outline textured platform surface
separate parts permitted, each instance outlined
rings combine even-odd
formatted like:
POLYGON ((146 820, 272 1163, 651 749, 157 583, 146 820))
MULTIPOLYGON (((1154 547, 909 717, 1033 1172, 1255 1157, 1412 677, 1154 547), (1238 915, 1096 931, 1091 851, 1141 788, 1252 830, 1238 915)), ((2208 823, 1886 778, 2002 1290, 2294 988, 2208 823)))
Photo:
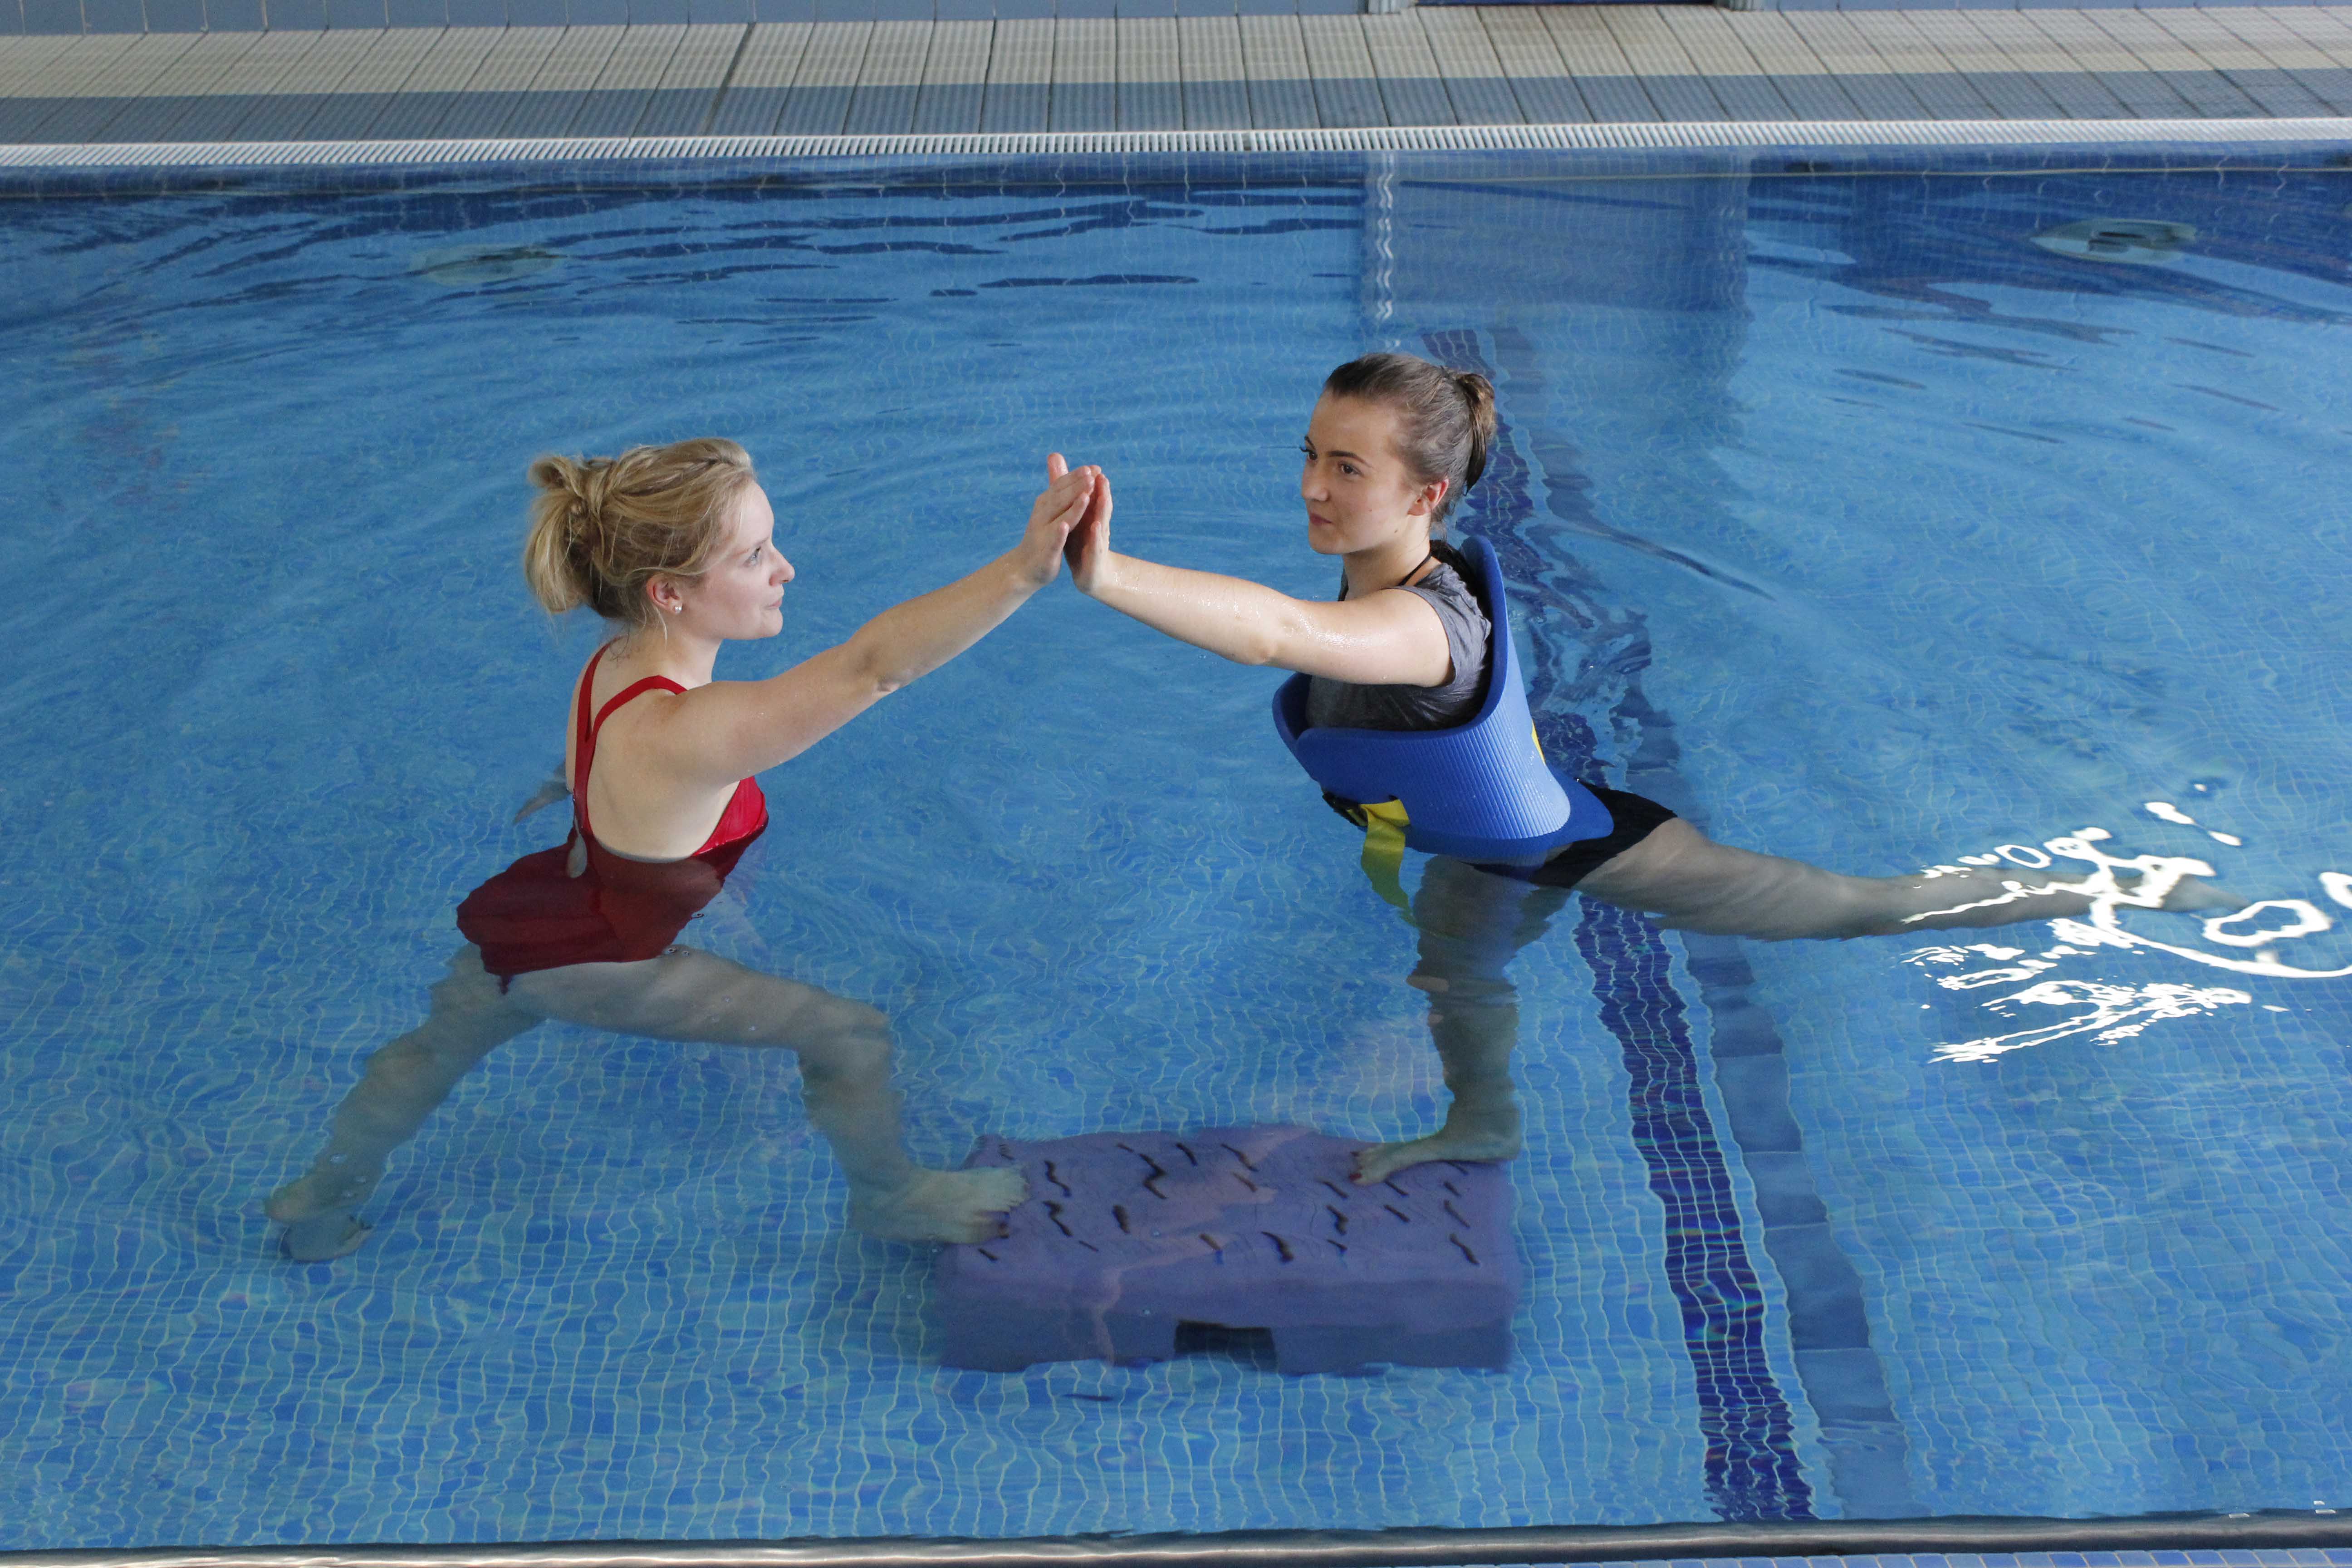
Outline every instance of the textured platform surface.
POLYGON ((1443 1163, 1416 1167, 1367 1188, 1349 1180, 1358 1142, 1272 1125, 1183 1132, 1108 1133, 1033 1143, 989 1139, 967 1163, 1022 1167, 1031 1193, 997 1242, 944 1248, 936 1268, 936 1299, 950 1366, 1010 1372, 1034 1363, 1100 1357, 1119 1362, 1172 1356, 1180 1324, 1270 1330, 1281 1372, 1355 1372, 1372 1363, 1501 1369, 1507 1363, 1521 1276, 1509 1228, 1509 1187, 1500 1167, 1443 1163))

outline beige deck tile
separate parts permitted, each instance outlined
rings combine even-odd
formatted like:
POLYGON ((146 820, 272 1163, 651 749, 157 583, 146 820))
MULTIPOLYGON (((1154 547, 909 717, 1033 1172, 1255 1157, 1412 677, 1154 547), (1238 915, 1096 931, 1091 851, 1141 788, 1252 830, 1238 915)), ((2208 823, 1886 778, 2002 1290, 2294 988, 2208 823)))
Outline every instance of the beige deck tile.
POLYGON ((299 81, 305 68, 306 58, 331 35, 321 32, 262 33, 254 47, 243 54, 215 85, 210 96, 260 95, 289 89, 282 85, 289 81, 299 81))
POLYGON ((2216 26, 2206 36, 2210 41, 2192 44, 2138 11, 2120 11, 2114 19, 2099 18, 2100 28, 2148 69, 2162 71, 2193 71, 2235 68, 2271 69, 2271 62, 2257 51, 2216 26))
POLYGON ((1593 7, 1636 73, 1645 76, 1694 76, 1702 74, 1656 7, 1603 5, 1593 7))
MULTIPOLYGON (((448 28, 441 34, 398 89, 404 92, 438 92, 461 90, 484 55, 488 52, 501 28, 448 28)), ((274 38, 281 35, 271 34, 265 37, 274 38)))
POLYGON ((592 89, 604 72, 628 29, 623 24, 572 26, 541 63, 540 72, 529 85, 532 91, 544 93, 583 92, 592 89))
POLYGON ((1240 25, 1237 16, 1217 16, 1177 18, 1178 44, 1181 81, 1196 83, 1241 81, 1246 79, 1240 25))
POLYGON ((1300 16, 1299 29, 1309 75, 1318 79, 1362 80, 1378 75, 1365 37, 1364 21, 1375 19, 1355 15, 1300 16))
POLYGON ((255 33, 198 35, 196 42, 147 85, 140 96, 196 96, 205 94, 251 50, 263 35, 255 33))
POLYGON ((562 38, 563 27, 510 27, 503 31, 478 64, 464 90, 474 92, 515 92, 530 88, 562 38))
POLYGON ((1822 17, 1834 17, 1849 29, 1856 39, 1875 50, 1895 71, 1926 74, 1955 74, 1958 68, 1933 41, 1907 25, 1901 12, 1865 12, 1805 13, 1801 25, 1811 34, 1820 30, 1813 25, 1822 17))
POLYGON ((1493 49, 1500 70, 1505 76, 1517 79, 1565 78, 1570 73, 1550 32, 1533 7, 1513 6, 1483 7, 1476 13, 1493 49))
POLYGON ((1713 11, 1722 26, 1743 46, 1762 69, 1772 76, 1807 76, 1836 74, 1835 68, 1827 63, 1791 23, 1796 13, 1713 11))
MULTIPOLYGON (((2254 112, 2292 116, 2338 111, 2344 104, 2332 101, 2292 71, 2263 59, 2261 54, 2219 30, 2210 51, 2198 48, 2135 11, 2127 20, 2095 17, 2094 21, 2156 71, 2166 73, 2159 79, 2205 115, 2232 117, 2254 112)), ((2352 95, 2338 94, 2338 98, 2352 101, 2352 95)))
POLYGON ((1182 78, 1176 17, 1121 17, 1116 23, 1116 66, 1118 81, 1128 84, 1180 82, 1182 78))
POLYGON ((1948 64, 1912 39, 1908 50, 1898 49, 1892 57, 1879 49, 1854 23, 1853 14, 1835 12, 1793 12, 1781 14, 1831 73, 1848 75, 1873 75, 1917 72, 1948 73, 1948 64))
POLYGON ((2221 15, 2183 8, 2178 15, 2147 16, 2140 25, 2163 32, 2222 75, 2239 91, 2276 113, 2297 115, 2323 110, 2340 113, 2352 109, 2352 93, 2340 85, 2344 74, 2326 54, 2290 33, 2261 26, 2235 27, 2221 15))
MULTIPOLYGON (((1762 75, 1760 65, 1751 51, 1725 19, 1727 14, 1710 6, 1659 6, 1655 14, 1702 75, 1762 75)), ((1757 14, 1777 20, 1774 13, 1757 14)))
POLYGON ((60 68, 75 55, 86 51, 93 45, 111 44, 117 49, 129 47, 129 36, 37 35, 0 37, 0 97, 45 95, 27 90, 44 84, 53 68, 60 68))
POLYGON ((2282 30, 2297 37, 2329 59, 2335 68, 2352 68, 2352 26, 2323 7, 2248 7, 2249 21, 2257 16, 2278 26, 2282 30))
POLYGON ((1423 30, 1440 75, 1449 79, 1498 79, 1506 75, 1489 34, 1477 11, 1456 6, 1433 6, 1403 13, 1416 18, 1423 30))
POLYGON ((646 89, 656 86, 684 40, 688 25, 631 26, 595 83, 595 90, 611 92, 646 89))
POLYGON ((1958 11, 1918 12, 1895 11, 1883 14, 1887 26, 1907 27, 1918 35, 1948 62, 1948 68, 1965 72, 2011 72, 2019 68, 1993 40, 1968 24, 1958 11))
POLYGON ((817 24, 802 22, 783 23, 757 23, 735 71, 731 88, 788 88, 815 34, 817 24))
POLYGON ((1015 18, 997 21, 994 30, 994 45, 989 67, 988 82, 992 85, 1048 85, 1054 79, 1055 21, 1050 18, 1015 18))
POLYGON ((665 89, 716 89, 726 80, 729 69, 744 40, 746 24, 738 23, 689 25, 685 37, 660 79, 659 87, 665 89))
POLYGON ((1244 16, 1238 17, 1246 79, 1253 81, 1305 80, 1311 73, 1299 19, 1295 14, 1244 16))
POLYGON ((2030 29, 2038 36, 2040 47, 2055 50, 2073 69, 2095 72, 2140 72, 2147 68, 2142 62, 2092 23, 2084 13, 2073 11, 2027 12, 2013 13, 2021 31, 2030 29))
MULTIPOLYGON (((2234 26, 2228 29, 2234 35, 2257 47, 2274 42, 2309 47, 2308 40, 2300 33, 2285 27, 2263 10, 2252 7, 2234 6, 2227 8, 2238 13, 2234 26)), ((2207 19, 2218 25, 2221 20, 2218 13, 2207 19)))
POLYGON ((815 87, 854 87, 857 81, 874 25, 870 22, 814 25, 815 29, 791 83, 795 89, 815 87))
POLYGON ((1539 6, 1542 23, 1547 26, 1570 76, 1630 76, 1639 74, 1602 17, 1603 6, 1539 6))
POLYGON ((359 58, 336 90, 345 93, 373 93, 399 91, 439 39, 444 28, 423 27, 389 29, 374 35, 374 45, 359 58))
POLYGON ((2076 72, 2082 68, 2064 49, 2053 44, 2047 36, 2035 30, 2021 11, 1968 10, 1949 13, 1961 28, 1971 29, 1982 37, 1997 55, 2006 60, 2010 69, 2026 72, 2076 72))
MULTIPOLYGON (((2102 85, 2135 113, 2150 118, 2198 118, 2209 112, 2200 100, 2215 101, 2214 93, 2190 94, 2164 78, 2098 24, 2092 13, 2082 11, 2019 12, 2028 25, 2065 52, 2079 69, 2099 74, 2102 85)), ((2243 106, 2243 95, 2224 89, 2220 100, 2243 106)), ((2198 73, 2211 78, 2209 69, 2198 73)))
POLYGON ((1097 17, 1061 17, 1055 22, 1052 79, 1056 84, 1114 84, 1118 79, 1117 23, 1112 19, 1097 17))
POLYGON ((76 61, 74 69, 62 69, 41 79, 39 96, 134 97, 172 66, 202 36, 192 34, 123 35, 129 45, 117 51, 76 61))
POLYGON ((392 36, 395 29, 330 31, 319 44, 302 56, 298 68, 281 79, 276 90, 288 93, 326 93, 356 90, 346 85, 366 62, 392 36))
POLYGON ((914 87, 922 84, 935 23, 918 20, 898 20, 876 23, 859 68, 857 84, 861 87, 914 87))
POLYGON ((2030 66, 2021 66, 2000 42, 1976 25, 1976 12, 1895 12, 1945 56, 1956 70, 2030 70, 2030 66))
POLYGON ((2324 71, 2339 68, 2329 55, 2295 34, 2256 18, 2230 18, 2221 12, 2184 8, 2177 16, 2149 16, 2144 20, 2180 41, 2183 46, 2220 68, 2306 70, 2324 71))
POLYGON ((985 20, 953 20, 936 23, 925 63, 923 83, 927 86, 979 85, 988 80, 992 37, 995 24, 985 20))
POLYGON ((1426 79, 1441 76, 1439 65, 1418 12, 1411 9, 1398 12, 1364 16, 1358 19, 1375 78, 1426 79))

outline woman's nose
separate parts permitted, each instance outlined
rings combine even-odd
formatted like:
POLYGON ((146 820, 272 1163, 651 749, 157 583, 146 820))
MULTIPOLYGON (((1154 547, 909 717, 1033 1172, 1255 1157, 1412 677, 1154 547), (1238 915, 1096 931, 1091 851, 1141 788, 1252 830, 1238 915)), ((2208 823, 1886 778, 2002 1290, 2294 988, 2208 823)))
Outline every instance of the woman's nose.
POLYGON ((779 553, 778 558, 779 568, 776 580, 780 583, 788 583, 793 580, 796 574, 792 563, 779 553))

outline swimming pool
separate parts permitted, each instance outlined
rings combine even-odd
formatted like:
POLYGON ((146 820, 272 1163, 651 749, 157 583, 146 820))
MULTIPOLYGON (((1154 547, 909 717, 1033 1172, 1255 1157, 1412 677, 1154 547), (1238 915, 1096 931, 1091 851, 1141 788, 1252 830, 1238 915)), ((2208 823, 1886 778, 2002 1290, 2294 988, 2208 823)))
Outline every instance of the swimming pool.
MULTIPOLYGON (((266 176, 14 202, 5 235, 19 482, 0 916, 8 963, 0 1377, 0 1545, 777 1538, 2315 1508, 2348 1489, 2346 981, 2245 972, 2352 964, 2343 941, 2131 914, 2122 927, 1776 946, 1674 936, 1580 903, 1519 964, 1528 1153, 1510 1168, 1528 1284, 1509 1371, 1282 1379, 1245 1340, 1161 1365, 957 1373, 937 1365, 924 1255, 850 1235, 785 1061, 546 1028, 501 1050, 394 1163, 366 1250, 330 1268, 278 1261, 257 1200, 300 1165, 367 1050, 415 1023, 467 888, 561 828, 509 819, 558 760, 563 697, 593 636, 530 610, 513 566, 529 458, 717 431, 752 448, 799 574, 777 644, 730 651, 721 675, 772 671, 1010 540, 1051 446, 1113 469, 1132 548, 1322 595, 1332 574, 1297 544, 1294 441, 1324 371, 1371 345, 1486 368, 1509 434, 1465 515, 1512 571, 1547 744, 1748 846, 1885 873, 2108 829, 2110 850, 2204 857, 2227 886, 2340 918, 2347 837, 2344 336, 2352 174, 2337 168, 2068 172, 2030 153, 1945 178, 1890 160, 1831 170, 1764 156, 1580 176, 1558 159, 1392 154, 1216 166, 1105 162, 583 177, 564 170, 311 183, 266 176), (2084 219, 2128 237, 2084 256, 2084 219)), ((1432 1129, 1444 1106, 1404 928, 1357 876, 1349 837, 1292 772, 1265 717, 1273 681, 1139 633, 1060 587, 966 657, 766 781, 778 819, 703 942, 890 1013, 917 1153, 952 1163, 976 1138, 1287 1121, 1370 1139, 1432 1129)))

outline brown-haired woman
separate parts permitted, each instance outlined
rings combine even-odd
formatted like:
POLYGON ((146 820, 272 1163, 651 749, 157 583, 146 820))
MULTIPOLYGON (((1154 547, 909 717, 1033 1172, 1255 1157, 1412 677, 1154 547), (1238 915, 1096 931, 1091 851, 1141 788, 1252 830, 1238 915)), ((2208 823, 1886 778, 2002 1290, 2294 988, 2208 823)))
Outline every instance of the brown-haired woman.
POLYGON ((840 1158, 850 1184, 850 1222, 875 1236, 915 1241, 984 1239, 1025 1194, 1016 1173, 941 1172, 915 1166, 901 1144, 886 1020, 876 1009, 677 943, 684 926, 713 896, 768 818, 754 774, 791 759, 888 695, 964 651, 1051 581, 1100 476, 1054 458, 1019 545, 965 578, 881 614, 846 641, 764 681, 714 681, 711 671, 723 643, 776 636, 792 567, 774 545, 774 518, 745 450, 731 441, 701 438, 585 460, 541 458, 523 572, 536 597, 552 615, 589 606, 616 628, 583 669, 565 731, 574 825, 564 845, 522 858, 467 897, 457 914, 469 944, 453 959, 424 1025, 377 1051, 333 1118, 327 1144, 310 1172, 269 1196, 289 1255, 310 1262, 353 1251, 370 1233, 353 1213, 381 1181, 386 1159, 492 1048, 547 1018, 670 1040, 787 1047, 797 1052, 809 1116, 840 1158))
MULTIPOLYGON (((1278 667, 1308 675, 1308 724, 1399 731, 1443 729, 1467 721, 1485 696, 1490 624, 1463 561, 1437 537, 1453 505, 1479 477, 1496 428, 1492 390, 1485 377, 1387 353, 1354 360, 1331 373, 1307 424, 1301 485, 1309 549, 1342 559, 1345 575, 1337 602, 1303 602, 1246 580, 1153 564, 1110 550, 1111 490, 1106 479, 1067 546, 1075 582, 1087 595, 1168 635, 1242 664, 1278 667)), ((1508 1160, 1520 1147, 1520 1118, 1507 1065, 1517 1028, 1516 993, 1505 972, 1515 952, 1539 936, 1571 890, 1662 917, 1668 927, 1767 939, 1838 938, 1942 927, 1993 925, 2082 913, 2091 900, 2074 891, 2019 892, 2013 867, 1939 877, 1858 878, 1717 844, 1662 805, 1628 793, 1589 785, 1609 809, 1614 829, 1603 837, 1568 844, 1539 867, 1482 866, 1433 857, 1412 902, 1420 957, 1411 983, 1431 994, 1429 1022, 1454 1100, 1436 1135, 1360 1151, 1357 1179, 1367 1183, 1427 1160, 1508 1160)))

